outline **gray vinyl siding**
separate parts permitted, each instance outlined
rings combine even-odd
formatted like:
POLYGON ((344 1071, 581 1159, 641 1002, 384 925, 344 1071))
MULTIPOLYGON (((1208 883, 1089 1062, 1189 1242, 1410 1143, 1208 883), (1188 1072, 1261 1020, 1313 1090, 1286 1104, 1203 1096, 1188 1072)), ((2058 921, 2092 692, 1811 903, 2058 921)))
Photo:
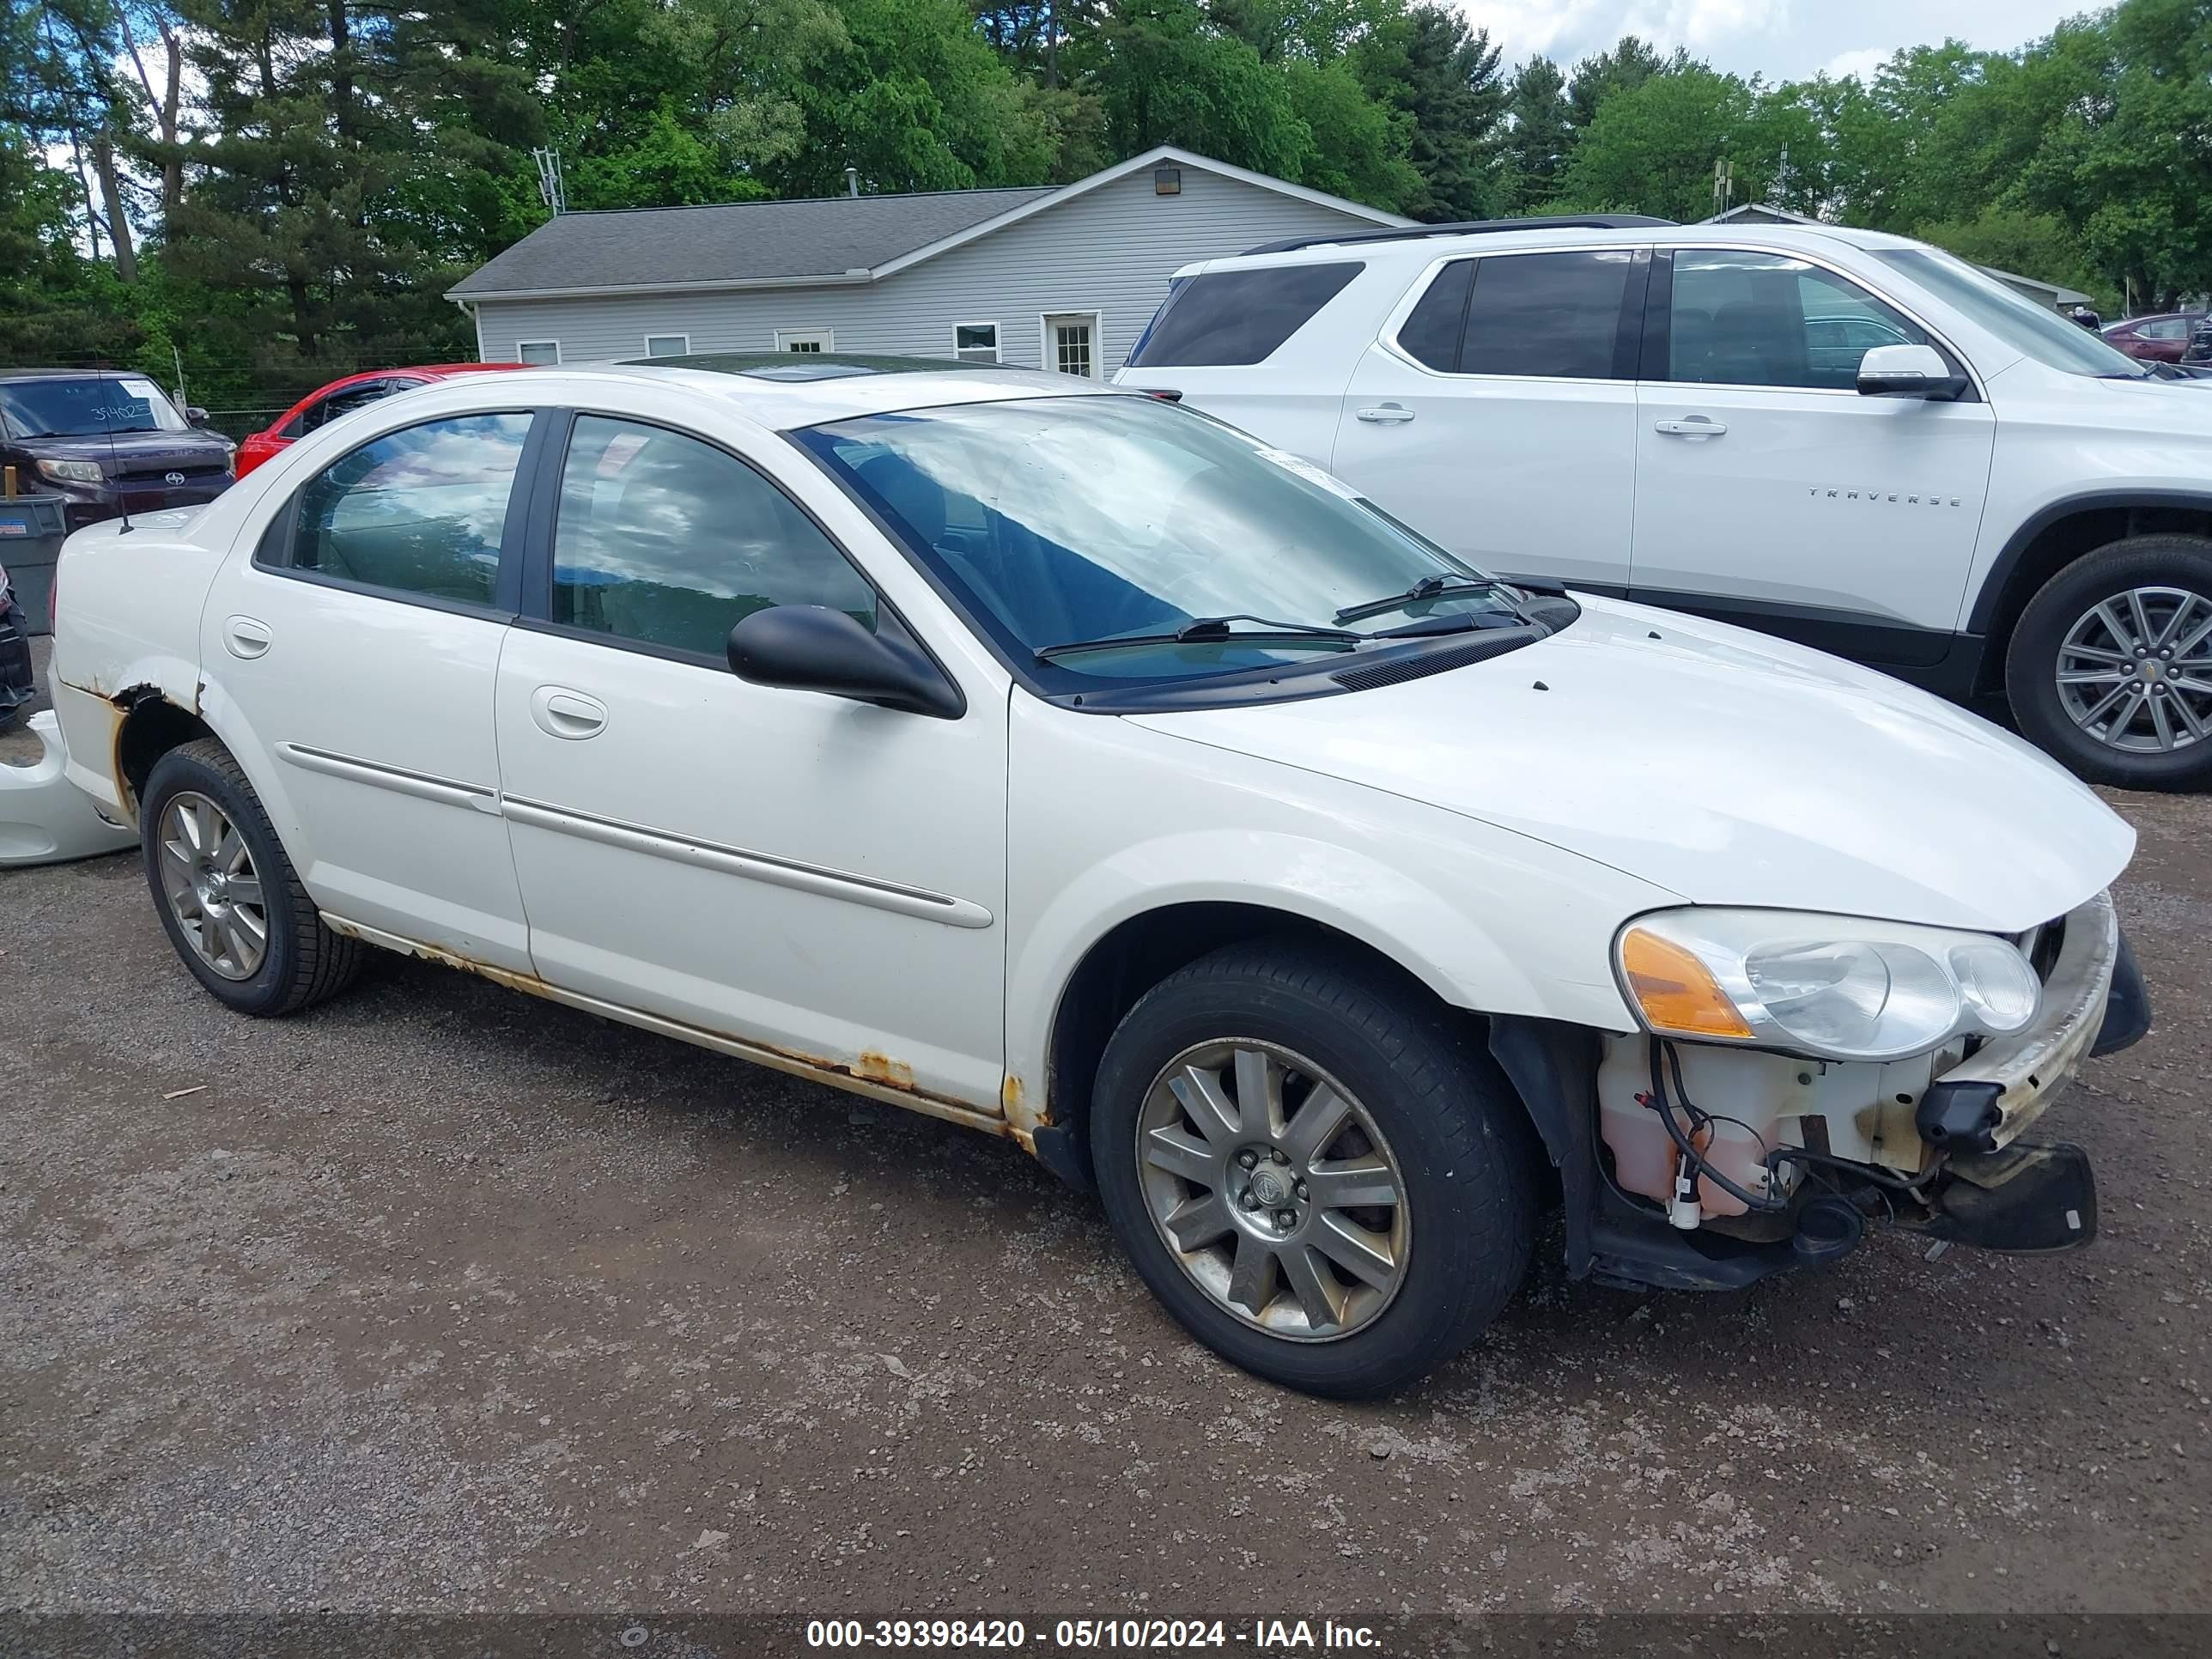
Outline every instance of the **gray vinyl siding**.
POLYGON ((558 341, 564 363, 643 357, 647 334, 688 334, 692 352, 774 350, 778 330, 830 330, 836 351, 951 357, 956 324, 997 322, 1002 364, 1041 368, 1042 317, 1056 313, 1102 313, 1103 373, 1117 369, 1165 295, 1169 277, 1179 266, 1284 238, 1377 228, 1340 211, 1185 165, 1180 196, 1156 196, 1150 169, 1143 169, 872 284, 655 295, 479 302, 480 346, 487 361, 513 360, 520 342, 558 341))

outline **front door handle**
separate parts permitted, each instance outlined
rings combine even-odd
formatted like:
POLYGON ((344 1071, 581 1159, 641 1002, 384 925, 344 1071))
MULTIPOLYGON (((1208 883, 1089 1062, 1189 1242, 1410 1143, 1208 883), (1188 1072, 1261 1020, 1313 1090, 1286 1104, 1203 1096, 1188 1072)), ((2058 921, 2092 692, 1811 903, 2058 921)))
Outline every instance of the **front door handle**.
POLYGON ((1704 416, 1691 416, 1678 419, 1662 419, 1656 422, 1656 430, 1665 434, 1694 437, 1715 437, 1726 434, 1728 428, 1725 423, 1704 416))
POLYGON ((265 654, 272 643, 272 635, 267 625, 258 619, 240 615, 234 615, 226 619, 223 629, 223 640, 226 649, 235 657, 249 659, 265 654))
POLYGON ((1401 423, 1415 419, 1415 412, 1393 402, 1387 402, 1379 405, 1360 408, 1355 411, 1356 418, 1365 422, 1384 424, 1401 423))
POLYGON ((534 724, 552 737, 568 740, 580 740, 595 737, 605 728, 609 716, 605 706, 596 699, 566 687, 543 684, 531 695, 530 709, 534 724))

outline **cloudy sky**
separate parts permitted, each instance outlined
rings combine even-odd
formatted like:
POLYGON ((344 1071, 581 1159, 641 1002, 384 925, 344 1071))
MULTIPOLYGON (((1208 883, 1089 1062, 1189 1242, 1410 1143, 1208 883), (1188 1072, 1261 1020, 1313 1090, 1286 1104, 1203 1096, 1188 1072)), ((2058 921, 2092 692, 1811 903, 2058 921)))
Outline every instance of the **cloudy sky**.
POLYGON ((1679 44, 1717 68, 1746 75, 1763 71, 1771 81, 1806 77, 1824 70, 1832 74, 1869 71, 1898 48, 1955 36, 1978 48, 2006 51, 2046 33, 2063 17, 2092 9, 2084 0, 1457 0, 1472 21, 1487 27, 1510 64, 1540 51, 1567 65, 1632 32, 1669 49, 1679 44))

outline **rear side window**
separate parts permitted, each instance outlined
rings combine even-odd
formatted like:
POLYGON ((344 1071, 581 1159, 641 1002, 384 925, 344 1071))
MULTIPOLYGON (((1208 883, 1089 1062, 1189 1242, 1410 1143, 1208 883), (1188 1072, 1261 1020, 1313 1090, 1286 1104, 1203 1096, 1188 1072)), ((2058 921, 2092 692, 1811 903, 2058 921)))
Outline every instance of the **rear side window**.
POLYGON ((393 593, 489 607, 493 605, 509 500, 532 416, 520 412, 469 416, 431 422, 386 434, 348 453, 304 485, 296 501, 291 568, 393 593))
POLYGON ((599 416, 577 418, 562 472, 556 532, 550 617, 554 623, 627 641, 722 659, 732 627, 751 611, 780 605, 818 605, 844 611, 872 629, 876 623, 874 591, 818 527, 772 483, 742 461, 697 439, 662 428, 599 416))
POLYGON ((1485 257, 1478 262, 1458 366, 1462 373, 1547 378, 1612 378, 1625 295, 1634 264, 1632 249, 1607 249, 1485 257))
POLYGON ((1276 266, 1206 273, 1177 285, 1130 362, 1131 367, 1244 366, 1261 362, 1342 290, 1364 266, 1356 261, 1320 264, 1276 266))
POLYGON ((1461 335, 1476 262, 1469 259, 1455 261, 1442 268, 1399 331, 1398 342, 1401 348, 1427 367, 1444 373, 1456 370, 1461 335))

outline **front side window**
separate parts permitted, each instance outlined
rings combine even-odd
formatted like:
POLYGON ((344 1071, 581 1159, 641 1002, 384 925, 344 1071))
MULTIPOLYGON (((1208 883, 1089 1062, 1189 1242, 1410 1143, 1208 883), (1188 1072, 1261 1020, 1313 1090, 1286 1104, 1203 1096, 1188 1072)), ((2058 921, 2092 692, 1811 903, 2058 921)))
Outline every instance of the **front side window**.
POLYGON ((1674 252, 1668 324, 1668 380, 1686 383, 1852 391, 1866 350, 1877 344, 1930 344, 1929 335, 1905 316, 1856 284, 1801 259, 1783 254, 1728 249, 1680 249, 1674 252))
POLYGON ((1462 373, 1527 377, 1603 379, 1613 376, 1624 300, 1635 259, 1634 250, 1621 248, 1484 257, 1477 264, 1458 364, 1462 373))
POLYGON ((525 412, 455 416, 392 432, 353 451, 307 482, 297 498, 289 563, 294 568, 389 592, 485 606, 493 605, 509 500, 532 416, 525 412))
POLYGON ((2028 299, 1952 255, 1927 246, 1877 249, 1875 257, 1965 314, 1972 321, 2029 359, 2063 372, 2101 378, 2147 379, 2152 371, 2089 331, 2028 299))
POLYGON ((1178 283, 1131 362, 1132 367, 1247 366, 1264 362, 1364 269, 1361 263, 1341 261, 1326 264, 1267 266, 1204 273, 1178 283))
POLYGON ((1389 629, 1517 621, 1509 596, 1479 574, 1384 517, 1321 470, 1194 412, 1139 396, 1077 396, 967 404, 844 421, 791 434, 886 523, 912 555, 964 599, 969 613, 1015 659, 1036 662, 1046 683, 1078 690, 1101 678, 1182 680, 1243 670, 1336 660, 1389 629))
POLYGON ((761 473, 723 451, 690 436, 639 423, 587 414, 576 420, 563 469, 554 542, 551 621, 629 641, 723 659, 730 629, 745 615, 775 605, 812 605, 844 611, 873 629, 874 592, 815 524, 761 473))
POLYGON ((4 415, 7 432, 19 439, 47 436, 80 436, 120 433, 188 430, 188 422, 153 382, 135 375, 92 376, 21 380, 0 386, 0 415, 4 415))

